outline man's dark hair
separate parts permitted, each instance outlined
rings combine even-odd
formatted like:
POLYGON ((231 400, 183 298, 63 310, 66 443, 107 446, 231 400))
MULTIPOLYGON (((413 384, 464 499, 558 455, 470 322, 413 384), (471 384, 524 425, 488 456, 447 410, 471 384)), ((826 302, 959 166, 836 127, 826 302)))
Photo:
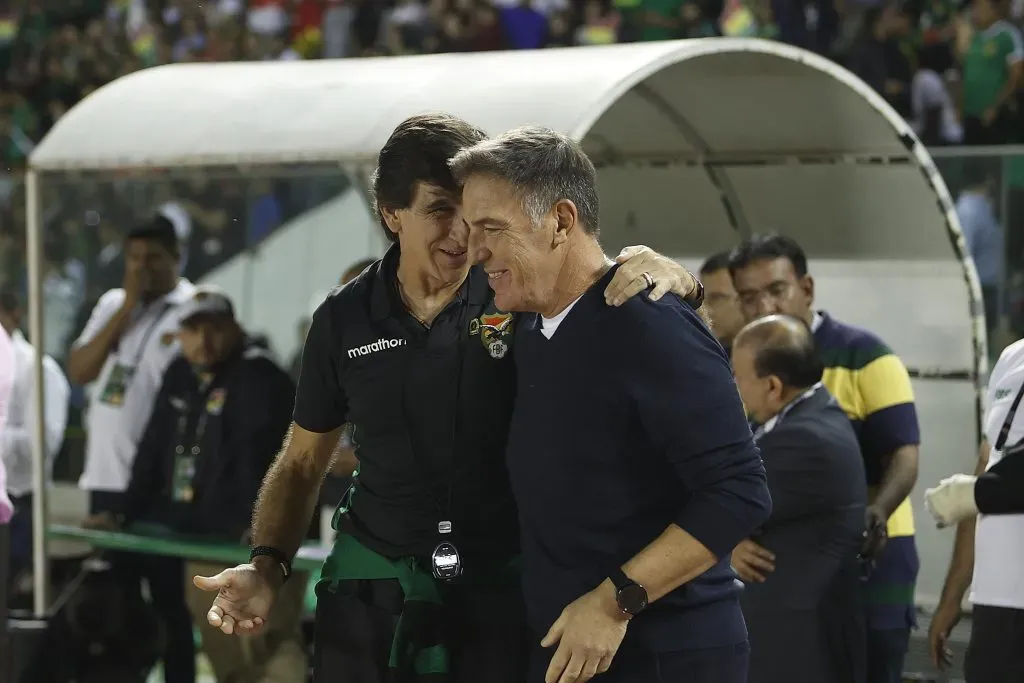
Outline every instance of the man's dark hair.
POLYGON ((445 113, 430 113, 410 117, 397 126, 379 153, 377 167, 372 177, 372 187, 377 215, 386 237, 391 242, 397 241, 397 236, 386 226, 381 209, 395 210, 408 208, 412 203, 417 181, 432 184, 454 193, 459 190, 447 163, 462 148, 469 147, 486 138, 483 131, 456 117, 445 113))
POLYGON ((536 224, 559 200, 566 199, 575 205, 582 229, 588 234, 596 236, 599 232, 600 209, 595 167, 580 145, 568 136, 553 130, 541 127, 522 127, 481 142, 458 153, 451 161, 452 172, 461 186, 473 174, 486 174, 495 176, 508 182, 519 196, 525 212, 536 224))
POLYGON ((179 256, 179 243, 176 231, 170 220, 161 215, 157 215, 148 222, 131 229, 125 236, 125 243, 137 240, 151 241, 158 244, 175 256, 179 256))
POLYGON ((699 270, 699 274, 702 276, 729 268, 732 251, 721 251, 710 256, 704 261, 699 270))
POLYGON ((806 255, 801 246, 793 239, 787 236, 776 233, 761 235, 756 235, 745 241, 730 253, 728 268, 733 276, 737 271, 746 267, 757 261, 778 259, 783 258, 789 260, 797 277, 804 277, 808 272, 806 255))
POLYGON ((737 336, 733 347, 748 346, 754 348, 754 368, 759 377, 777 376, 785 387, 801 389, 812 386, 822 379, 824 367, 817 349, 812 331, 806 322, 796 317, 785 315, 770 315, 749 323, 737 336))
POLYGON ((0 312, 11 314, 21 309, 21 297, 18 291, 12 285, 6 284, 0 287, 0 312))

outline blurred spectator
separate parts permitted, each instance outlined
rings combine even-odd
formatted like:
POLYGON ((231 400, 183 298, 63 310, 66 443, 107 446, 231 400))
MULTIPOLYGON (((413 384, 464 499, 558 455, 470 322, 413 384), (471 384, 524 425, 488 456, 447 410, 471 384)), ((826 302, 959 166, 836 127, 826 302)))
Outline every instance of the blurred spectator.
POLYGON ((924 144, 931 146, 953 145, 961 142, 963 133, 951 95, 941 71, 942 65, 948 57, 943 48, 922 50, 919 62, 920 67, 914 75, 911 84, 911 122, 915 131, 924 144))
POLYGON ((862 31, 853 46, 846 65, 887 100, 902 115, 909 116, 911 112, 910 91, 913 69, 905 51, 903 40, 910 31, 910 18, 900 7, 891 5, 886 7, 873 7, 865 13, 862 31))
POLYGON ((1006 20, 1009 0, 973 0, 971 11, 975 32, 963 57, 963 90, 964 142, 970 145, 989 145, 1010 143, 1019 139, 1019 121, 1015 114, 1016 97, 1024 67, 1024 48, 1019 30, 1006 20))
POLYGON ((964 168, 964 187, 957 199, 955 209, 971 256, 974 262, 982 290, 986 326, 990 340, 998 325, 1001 312, 1000 297, 1003 281, 1003 264, 1005 256, 1003 230, 996 216, 992 195, 996 187, 995 177, 983 159, 969 159, 964 168))
POLYGON ((576 31, 576 45, 598 45, 616 43, 617 35, 621 18, 619 14, 613 7, 609 7, 600 0, 588 0, 584 6, 583 19, 576 31))
MULTIPOLYGON (((32 456, 33 431, 35 423, 37 392, 34 368, 36 351, 21 332, 23 308, 16 292, 12 287, 0 288, 0 326, 10 337, 14 352, 14 380, 5 422, 0 433, 0 456, 7 473, 7 491, 15 508, 10 528, 10 580, 14 582, 32 565, 32 493, 33 489, 32 456)), ((43 396, 45 401, 43 415, 47 480, 51 476, 54 462, 62 446, 67 425, 70 388, 67 379, 53 358, 47 355, 43 359, 43 396)))
POLYGON ((500 10, 501 21, 504 26, 510 49, 537 49, 545 46, 548 32, 548 18, 528 0, 516 3, 509 3, 500 10))

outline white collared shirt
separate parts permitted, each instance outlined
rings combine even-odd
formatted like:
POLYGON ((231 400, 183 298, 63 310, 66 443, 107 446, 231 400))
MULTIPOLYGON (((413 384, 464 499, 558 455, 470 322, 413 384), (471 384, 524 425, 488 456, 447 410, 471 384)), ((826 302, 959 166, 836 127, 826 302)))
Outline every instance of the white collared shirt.
MULTIPOLYGON (((88 387, 89 402, 85 422, 87 433, 85 466, 78 485, 87 490, 120 492, 126 490, 129 483, 137 446, 147 424, 166 369, 180 351, 176 335, 179 325, 177 310, 179 305, 191 297, 196 287, 182 278, 171 293, 144 306, 140 305, 133 314, 131 324, 119 340, 116 350, 109 354, 95 382, 88 387), (120 405, 112 405, 100 399, 110 380, 112 371, 119 364, 133 366, 138 362, 120 405)), ((106 326, 123 304, 125 295, 124 289, 112 289, 100 298, 75 346, 87 344, 106 326)))
POLYGON ((793 407, 814 395, 819 390, 823 387, 823 383, 819 381, 800 395, 791 401, 782 408, 779 413, 770 418, 760 427, 755 431, 754 436, 755 441, 759 439, 774 429, 782 419, 793 407))
MULTIPOLYGON (((35 349, 25 338, 21 332, 16 330, 11 336, 14 353, 14 379, 5 423, 0 438, 0 454, 7 472, 7 491, 14 496, 22 496, 32 492, 32 445, 35 426, 36 396, 35 387, 35 349)), ((70 386, 58 364, 49 356, 43 356, 43 387, 46 469, 48 480, 52 473, 53 464, 62 445, 67 424, 70 395, 70 386)))
MULTIPOLYGON (((3 432, 7 409, 14 378, 14 355, 12 342, 4 329, 0 326, 0 436, 3 432)), ((5 524, 9 522, 13 513, 13 507, 8 497, 6 485, 6 472, 1 459, 0 461, 0 524, 5 524)))

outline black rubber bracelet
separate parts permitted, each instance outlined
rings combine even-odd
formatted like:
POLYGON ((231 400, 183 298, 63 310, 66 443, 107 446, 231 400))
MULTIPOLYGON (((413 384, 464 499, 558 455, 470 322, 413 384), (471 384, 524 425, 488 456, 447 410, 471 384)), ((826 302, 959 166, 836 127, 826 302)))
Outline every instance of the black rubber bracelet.
POLYGON ((257 557, 265 556, 269 557, 277 563, 282 573, 283 581, 286 582, 291 577, 292 571, 291 562, 283 552, 275 548, 268 546, 255 546, 251 548, 250 557, 250 562, 257 557))
POLYGON ((687 299, 687 300, 695 310, 700 308, 703 304, 705 296, 705 292, 703 284, 698 278, 694 277, 694 280, 696 285, 695 290, 691 292, 687 299))

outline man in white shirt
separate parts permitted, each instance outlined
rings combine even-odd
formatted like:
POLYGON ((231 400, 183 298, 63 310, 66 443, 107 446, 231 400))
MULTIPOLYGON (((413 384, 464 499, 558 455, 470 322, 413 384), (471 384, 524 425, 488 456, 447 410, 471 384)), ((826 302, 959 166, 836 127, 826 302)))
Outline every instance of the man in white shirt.
MULTIPOLYGON (((89 492, 90 515, 105 513, 121 516, 137 447, 148 422, 167 367, 179 352, 177 340, 179 305, 193 296, 194 286, 180 276, 179 241, 172 222, 159 215, 153 221, 127 233, 124 245, 125 265, 124 286, 102 294, 85 327, 69 353, 68 376, 77 385, 90 385, 88 407, 85 422, 87 432, 85 466, 78 485, 89 492)), ((194 643, 180 566, 159 556, 117 554, 114 568, 124 574, 125 586, 145 577, 153 595, 160 594, 163 603, 156 606, 165 625, 164 680, 168 683, 195 683, 194 643)))
MULTIPOLYGON (((968 586, 972 586, 970 599, 973 604, 971 637, 964 665, 966 683, 1018 683, 1024 679, 1024 574, 1020 567, 1024 560, 1024 514, 985 514, 975 517, 979 506, 974 499, 978 492, 974 486, 965 489, 965 475, 955 475, 927 493, 928 505, 942 525, 959 521, 953 553, 939 605, 933 617, 929 637, 933 662, 941 668, 949 664, 948 636, 960 617, 960 606, 968 586)), ((1006 347, 991 373, 988 386, 983 440, 980 447, 975 477, 997 468, 1005 459, 1022 457, 1021 448, 1024 444, 1024 410, 1020 410, 1024 391, 1024 339, 1006 347)))
MULTIPOLYGON (((35 350, 20 331, 23 311, 17 294, 12 288, 0 288, 0 325, 11 338, 14 355, 14 379, 3 431, 0 435, 0 452, 7 474, 7 491, 15 508, 15 514, 11 522, 10 555, 11 578, 16 579, 20 573, 32 565, 32 501, 33 485, 32 466, 33 460, 32 447, 36 418, 35 350)), ((57 363, 49 356, 43 356, 43 383, 46 468, 48 479, 63 442, 67 423, 70 388, 67 380, 57 363)))
MULTIPOLYGON (((4 427, 9 401, 14 379, 14 355, 13 348, 10 338, 0 326, 0 437, 5 432, 4 427)), ((11 519, 13 512, 13 507, 7 495, 6 472, 1 459, 0 462, 0 524, 7 524, 11 519)))

